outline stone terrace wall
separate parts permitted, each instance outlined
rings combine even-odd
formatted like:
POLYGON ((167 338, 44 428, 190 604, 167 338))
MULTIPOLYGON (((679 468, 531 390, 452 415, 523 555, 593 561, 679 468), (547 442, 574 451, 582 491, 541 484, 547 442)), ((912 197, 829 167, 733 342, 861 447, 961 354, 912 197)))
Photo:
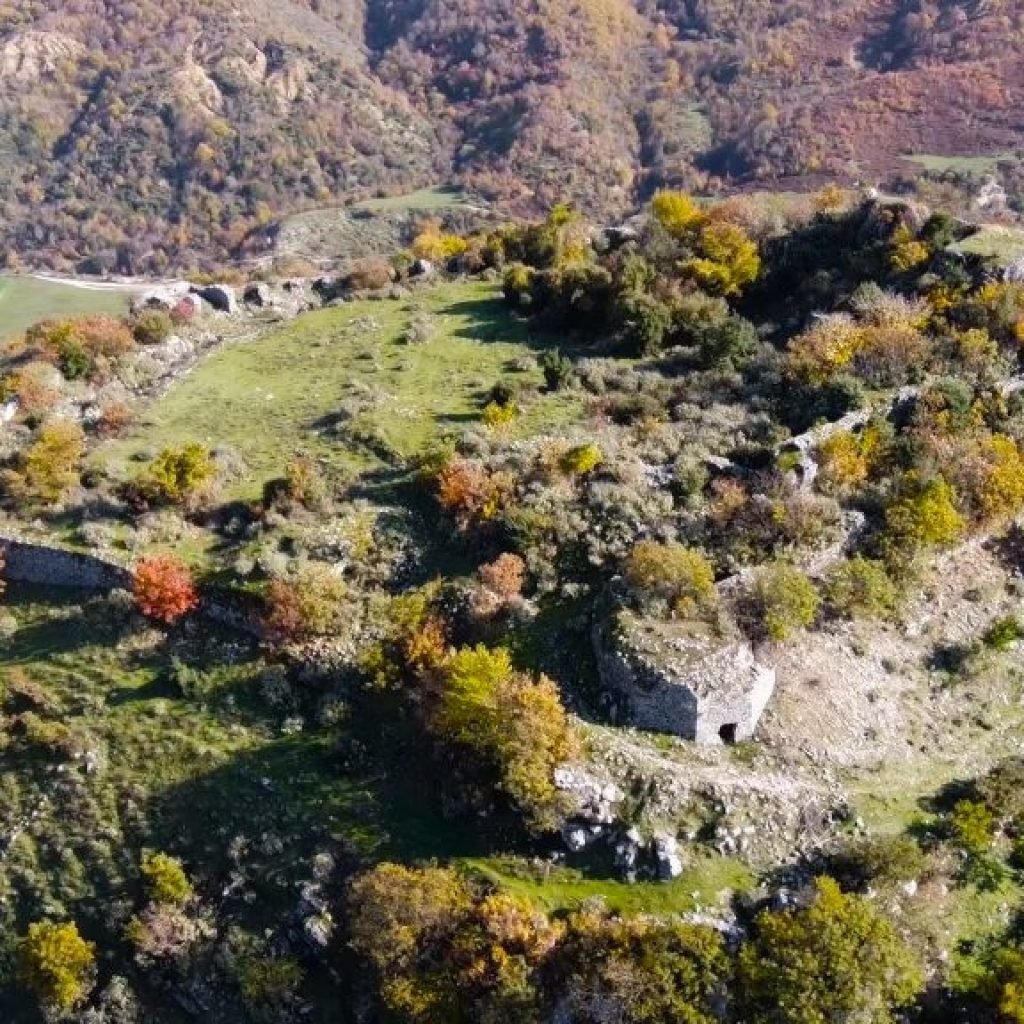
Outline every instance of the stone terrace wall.
POLYGON ((0 547, 3 551, 5 560, 3 575, 9 580, 49 586, 96 590, 109 590, 130 585, 131 575, 127 567, 113 560, 90 554, 74 551, 55 545, 15 538, 0 533, 0 547))
MULTIPOLYGON (((72 550, 56 544, 30 540, 0 530, 0 547, 5 559, 2 576, 11 581, 55 587, 75 589, 107 591, 131 586, 131 573, 128 566, 112 558, 72 550)), ((250 610, 234 604, 229 595, 219 594, 215 597, 203 597, 198 612, 209 620, 257 636, 261 633, 259 626, 250 610)))

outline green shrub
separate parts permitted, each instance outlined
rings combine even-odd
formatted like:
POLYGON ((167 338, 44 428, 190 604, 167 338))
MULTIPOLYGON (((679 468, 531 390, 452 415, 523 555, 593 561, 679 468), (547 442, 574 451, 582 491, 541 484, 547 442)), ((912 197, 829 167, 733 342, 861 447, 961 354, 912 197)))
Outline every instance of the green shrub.
POLYGON ((538 361, 544 376, 546 385, 549 391, 558 391, 569 386, 572 382, 575 374, 573 361, 558 350, 546 350, 540 357, 538 361))
POLYGON ((810 626, 816 618, 820 605, 820 597, 817 590, 808 577, 797 569, 784 563, 778 563, 762 570, 755 585, 753 596, 755 610, 760 624, 767 636, 775 642, 782 642, 799 630, 810 626))
POLYGON ((735 988, 743 1020, 749 1024, 818 1024, 841 1021, 868 1024, 892 1024, 897 1009, 911 1004, 919 994, 924 979, 913 955, 892 924, 864 897, 843 893, 831 878, 818 879, 816 899, 806 908, 762 913, 757 920, 754 937, 740 949, 735 988))
POLYGON ((72 339, 59 346, 57 362, 62 374, 67 380, 77 380, 86 378, 92 373, 95 365, 94 360, 81 344, 72 339))
POLYGON ((298 961, 290 957, 271 957, 250 953, 239 958, 235 965, 235 976, 244 1002, 252 1011, 275 1010, 291 1002, 303 980, 304 972, 298 961))
POLYGON ((866 886, 870 883, 888 885, 896 885, 919 879, 926 868, 927 858, 916 841, 905 835, 874 837, 860 840, 850 845, 837 856, 836 861, 844 875, 850 875, 859 886, 866 886))
POLYGON ((1024 625, 1013 614, 996 620, 984 634, 983 641, 986 646, 996 651, 1003 652, 1024 637, 1024 625))
POLYGON ((143 345, 155 345, 162 344, 169 337, 173 330, 173 321, 169 313, 163 310, 155 309, 148 309, 139 313, 135 318, 132 324, 132 331, 136 341, 143 345))
POLYGON ((1024 818, 1024 757, 1012 756, 1001 760, 984 776, 977 781, 976 786, 978 794, 997 817, 1004 820, 1024 818))
POLYGON ((188 901, 192 894, 192 886, 179 860, 159 852, 148 852, 143 855, 140 870, 147 883, 150 897, 154 902, 162 904, 179 905, 188 901))
POLYGON ((755 350, 758 342, 757 330, 751 322, 735 314, 731 314, 726 318, 708 323, 696 332, 696 340, 701 364, 709 368, 727 368, 741 365, 748 360, 755 350))
POLYGON ((830 573, 825 586, 825 594, 828 602, 838 615, 853 619, 859 618, 880 619, 891 615, 899 604, 899 590, 889 577, 882 563, 858 556, 840 564, 830 573))
POLYGON ((666 337, 672 326, 672 314, 668 306, 652 296, 639 293, 625 295, 619 302, 618 316, 622 324, 623 338, 630 351, 639 356, 655 356, 662 351, 666 337))
POLYGON ((994 814, 984 802, 969 800, 961 800, 954 807, 949 819, 950 838, 953 845, 968 855, 979 856, 986 854, 991 848, 996 828, 994 814))
POLYGON ((514 405, 521 395, 522 389, 518 382, 509 380, 501 380, 492 386, 488 394, 488 403, 492 402, 500 406, 509 406, 514 405))

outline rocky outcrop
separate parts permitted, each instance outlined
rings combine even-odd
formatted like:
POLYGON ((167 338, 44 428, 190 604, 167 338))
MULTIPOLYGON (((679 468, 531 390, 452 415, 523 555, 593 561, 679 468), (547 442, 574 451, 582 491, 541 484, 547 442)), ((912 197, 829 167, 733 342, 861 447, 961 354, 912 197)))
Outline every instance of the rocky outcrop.
POLYGON ((263 308, 273 305, 273 293, 267 284, 260 282, 255 282, 248 285, 243 294, 243 301, 247 305, 259 308, 263 308))
POLYGON ((233 315, 238 311, 238 303, 235 291, 232 287, 222 284, 214 284, 196 290, 198 295, 216 310, 233 315))
POLYGON ((141 293, 132 302, 132 312, 136 313, 149 309, 154 309, 170 312, 186 299, 192 297, 199 301, 199 297, 190 292, 190 286, 184 282, 167 284, 151 288, 141 293))
POLYGON ((56 73, 62 64, 79 60, 87 51, 85 46, 70 36, 46 31, 28 31, 16 35, 4 42, 0 51, 0 81, 8 81, 20 84, 31 84, 56 73))

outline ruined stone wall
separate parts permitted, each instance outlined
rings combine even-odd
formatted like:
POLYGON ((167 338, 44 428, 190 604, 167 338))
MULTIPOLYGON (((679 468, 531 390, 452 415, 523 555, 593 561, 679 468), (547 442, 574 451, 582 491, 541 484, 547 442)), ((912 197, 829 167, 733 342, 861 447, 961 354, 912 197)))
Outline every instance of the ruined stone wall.
MULTIPOLYGON (((131 573, 129 567, 111 557, 76 551, 51 543, 19 537, 0 530, 0 545, 5 561, 3 577, 12 581, 61 588, 107 591, 131 586, 131 573)), ((203 597, 198 612, 207 619, 253 635, 260 635, 259 626, 250 610, 235 604, 227 594, 218 594, 214 597, 203 597)))
POLYGON ((748 680, 748 689, 742 693, 733 692, 721 697, 714 693, 703 696, 698 703, 699 710, 694 740, 702 744, 715 744, 723 742, 722 728, 730 728, 729 742, 737 742, 747 740, 753 737, 761 716, 774 692, 776 681, 775 670, 756 663, 748 646, 737 647, 737 673, 748 680))
POLYGON ((671 733, 690 740, 697 739, 698 703, 694 694, 685 687, 667 680, 630 657, 616 646, 614 641, 598 623, 593 628, 592 639, 600 677, 604 687, 624 700, 626 723, 642 729, 671 733))
POLYGON ((86 553, 77 552, 55 545, 21 539, 0 534, 0 547, 4 551, 5 564, 3 575, 9 580, 49 586, 96 590, 106 590, 129 586, 131 577, 127 567, 113 560, 86 553))

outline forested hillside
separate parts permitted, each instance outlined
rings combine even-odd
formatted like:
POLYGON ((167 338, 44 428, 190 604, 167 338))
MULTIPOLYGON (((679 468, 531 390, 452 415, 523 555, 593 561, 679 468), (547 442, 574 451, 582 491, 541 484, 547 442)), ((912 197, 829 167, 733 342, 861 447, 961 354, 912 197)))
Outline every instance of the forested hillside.
POLYGON ((1007 0, 932 3, 916 0, 755 3, 738 0, 314 0, 188 0, 168 5, 142 0, 2 0, 0 7, 0 198, 7 258, 87 271, 160 272, 259 252, 268 223, 293 212, 445 183, 462 185, 513 213, 534 213, 566 198, 605 216, 628 211, 660 185, 715 190, 764 180, 774 188, 802 188, 830 177, 879 183, 915 171, 904 155, 984 155, 1014 163, 1024 77, 1014 57, 1024 15, 1024 3, 1007 0))

